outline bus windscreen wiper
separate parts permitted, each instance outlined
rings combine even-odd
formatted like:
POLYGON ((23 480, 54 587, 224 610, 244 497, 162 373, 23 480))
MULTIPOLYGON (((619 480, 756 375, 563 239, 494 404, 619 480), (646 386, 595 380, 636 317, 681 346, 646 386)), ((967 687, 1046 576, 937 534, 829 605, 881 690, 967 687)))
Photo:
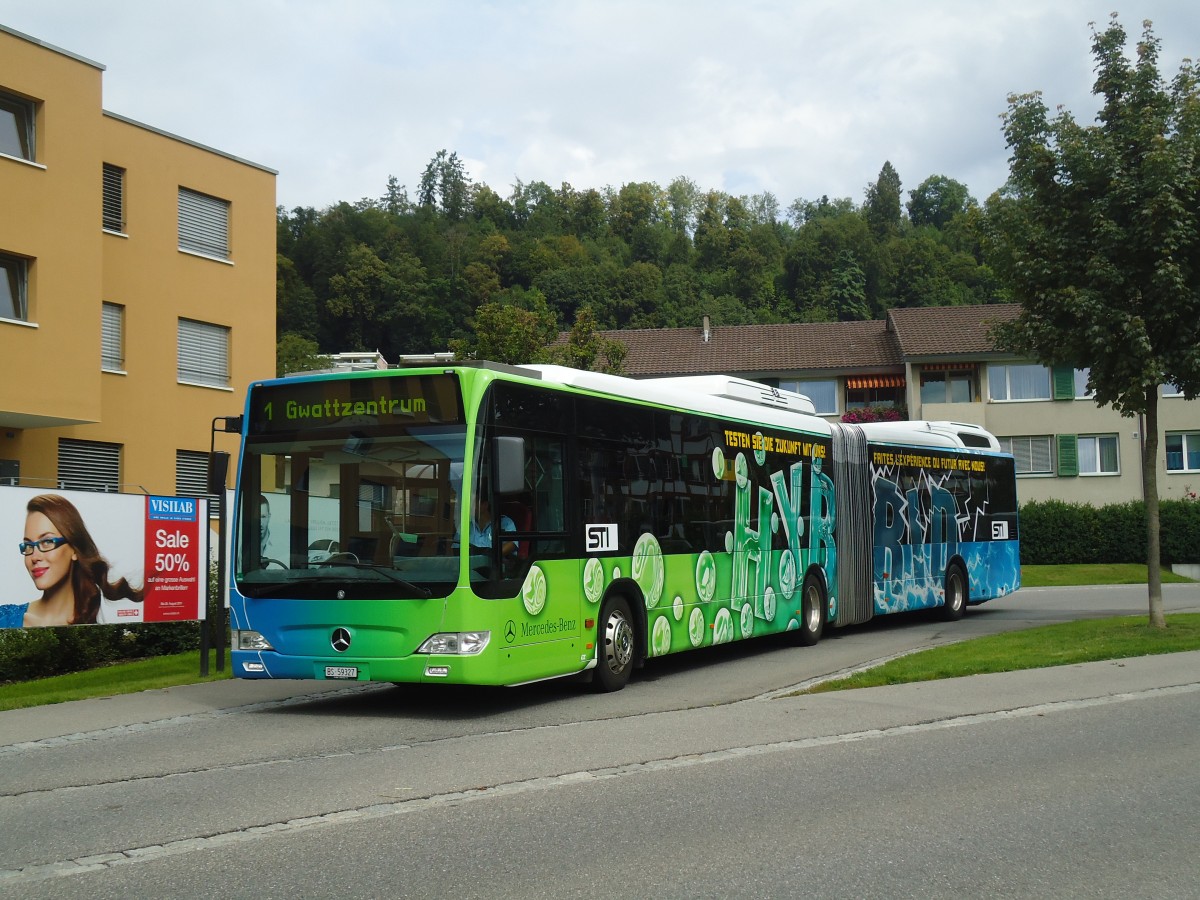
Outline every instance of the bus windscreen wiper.
POLYGON ((431 595, 429 590, 411 582, 403 578, 393 570, 376 564, 350 560, 329 560, 316 564, 318 568, 326 568, 343 567, 370 571, 383 575, 406 589, 418 594, 423 598, 427 598, 431 595))

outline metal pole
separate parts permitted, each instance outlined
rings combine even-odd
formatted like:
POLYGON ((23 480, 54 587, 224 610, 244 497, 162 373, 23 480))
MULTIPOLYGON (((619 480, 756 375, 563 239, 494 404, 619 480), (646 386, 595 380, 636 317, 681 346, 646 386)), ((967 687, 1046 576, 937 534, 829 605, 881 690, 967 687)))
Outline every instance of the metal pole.
MULTIPOLYGON (((206 610, 212 605, 211 581, 209 577, 208 558, 204 562, 205 584, 205 615, 200 624, 200 676, 205 678, 209 673, 209 623, 206 610)), ((215 477, 214 468, 214 460, 216 425, 216 418, 210 425, 210 450, 208 462, 207 485, 210 491, 215 477)), ((220 532, 217 539, 220 540, 220 532)))
MULTIPOLYGON (((209 674, 209 662, 208 655, 209 645, 208 622, 206 618, 200 622, 200 662, 199 673, 202 678, 209 674)), ((209 580, 207 576, 207 560, 206 562, 205 582, 207 589, 209 580)), ((211 596, 207 590, 206 597, 211 598, 211 596)))
MULTIPOLYGON (((227 575, 226 542, 225 538, 227 525, 226 492, 222 489, 218 494, 218 555, 216 622, 217 631, 216 660, 216 668, 219 673, 225 670, 225 648, 227 641, 227 611, 225 602, 227 587, 226 583, 227 575)), ((224 454, 227 462, 221 468, 228 469, 228 454, 224 454)))
POLYGON ((208 648, 210 644, 210 627, 216 631, 217 642, 216 653, 217 672, 223 672, 225 665, 225 650, 228 632, 226 598, 228 565, 225 540, 227 525, 226 483, 231 455, 226 451, 215 452, 215 435, 218 430, 227 433, 240 433, 243 416, 213 418, 211 429, 207 491, 214 497, 217 504, 218 518, 217 541, 218 539, 215 616, 215 624, 206 619, 201 632, 201 675, 208 675, 208 648))

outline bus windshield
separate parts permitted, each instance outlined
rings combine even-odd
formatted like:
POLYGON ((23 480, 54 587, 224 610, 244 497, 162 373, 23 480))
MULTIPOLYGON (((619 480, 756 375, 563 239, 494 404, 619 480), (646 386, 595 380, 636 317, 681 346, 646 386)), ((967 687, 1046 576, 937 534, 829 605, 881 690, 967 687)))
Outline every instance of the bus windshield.
POLYGON ((457 533, 466 434, 457 382, 452 376, 379 376, 369 378, 261 386, 251 395, 248 431, 242 458, 234 569, 237 586, 246 597, 309 599, 405 599, 449 595, 458 577, 457 533))

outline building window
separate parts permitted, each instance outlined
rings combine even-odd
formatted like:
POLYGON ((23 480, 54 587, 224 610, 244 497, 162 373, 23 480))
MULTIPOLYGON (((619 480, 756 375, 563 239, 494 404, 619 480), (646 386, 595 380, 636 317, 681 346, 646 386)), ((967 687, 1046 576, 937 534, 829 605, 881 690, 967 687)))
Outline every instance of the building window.
POLYGON ((855 409, 867 407, 898 408, 905 406, 905 380, 903 376, 893 375, 880 375, 878 376, 858 376, 847 378, 847 409, 855 409))
POLYGON ((965 403, 974 401, 974 371, 970 369, 931 369, 923 367, 920 378, 921 403, 965 403))
POLYGON ((1015 460, 1015 471, 1017 475, 1053 474, 1053 464, 1051 446, 1051 437, 1047 435, 1029 436, 999 437, 998 441, 1002 450, 1013 455, 1015 460))
POLYGON ((125 232, 124 202, 124 188, 125 170, 121 168, 105 163, 103 167, 102 198, 102 226, 104 230, 112 232, 121 233, 125 232))
POLYGON ((208 495, 207 486, 207 476, 209 455, 205 452, 176 450, 176 461, 175 492, 179 496, 204 497, 208 495))
POLYGON ((182 383, 216 387, 229 387, 229 340, 230 328, 181 318, 178 322, 178 351, 177 380, 182 383))
POLYGON ((1091 368, 1073 369, 1074 393, 1074 399, 1090 399, 1094 396, 1092 391, 1088 391, 1087 383, 1091 368))
POLYGON ((809 397, 819 415, 833 415, 838 413, 838 400, 837 381, 832 379, 815 380, 780 381, 779 388, 803 394, 809 397))
POLYGON ((35 161, 35 108, 33 102, 5 93, 0 93, 0 154, 30 161, 35 161))
POLYGON ((1087 381, 1090 369, 1076 369, 1069 366, 1055 366, 1050 369, 1051 391, 1052 400, 1061 400, 1088 399, 1093 395, 1087 390, 1087 381))
POLYGON ((1166 462, 1167 470, 1173 472, 1200 472, 1200 431, 1190 433, 1168 433, 1165 438, 1166 446, 1166 462))
POLYGON ((102 370, 107 371, 120 372, 124 371, 123 339, 124 333, 124 306, 104 301, 102 305, 102 370))
POLYGON ((1038 364, 1017 364, 1013 365, 988 365, 989 398, 994 401, 1033 400, 1049 400, 1051 396, 1051 385, 1050 372, 1045 366, 1038 364))
POLYGON ((1180 397, 1184 396, 1182 388, 1172 383, 1166 383, 1162 385, 1162 395, 1164 398, 1169 397, 1180 397))
POLYGON ((229 202, 180 187, 178 194, 178 229, 179 249, 221 259, 228 259, 229 202))
POLYGON ((208 452, 180 450, 176 450, 175 494, 179 496, 205 498, 210 501, 208 509, 210 517, 217 517, 216 496, 208 492, 208 476, 209 456, 208 452))
POLYGON ((1119 474, 1118 440, 1116 435, 1082 435, 1077 438, 1078 471, 1080 475, 1114 475, 1119 474))
POLYGON ((27 294, 28 290, 28 262, 24 259, 0 253, 0 318, 26 321, 28 314, 27 294))
POLYGON ((108 443, 59 438, 58 446, 57 482, 60 489, 114 492, 119 491, 120 479, 121 445, 108 443))

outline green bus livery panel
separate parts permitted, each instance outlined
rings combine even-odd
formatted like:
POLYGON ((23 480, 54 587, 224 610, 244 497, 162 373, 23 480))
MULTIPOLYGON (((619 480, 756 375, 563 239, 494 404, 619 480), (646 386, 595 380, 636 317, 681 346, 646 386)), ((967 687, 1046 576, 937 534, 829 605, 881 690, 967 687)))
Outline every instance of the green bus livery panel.
POLYGON ((798 643, 815 643, 825 628, 902 610, 939 606, 958 616, 963 605, 1001 596, 1019 586, 1016 510, 1011 458, 986 448, 905 446, 903 429, 868 440, 860 427, 831 424, 811 414, 769 412, 752 403, 668 390, 611 376, 579 375, 572 385, 552 371, 482 366, 309 377, 254 384, 249 395, 238 485, 235 550, 230 594, 234 671, 241 678, 310 678, 512 684, 591 670, 599 688, 618 689, 644 658, 761 635, 792 631, 798 643))

